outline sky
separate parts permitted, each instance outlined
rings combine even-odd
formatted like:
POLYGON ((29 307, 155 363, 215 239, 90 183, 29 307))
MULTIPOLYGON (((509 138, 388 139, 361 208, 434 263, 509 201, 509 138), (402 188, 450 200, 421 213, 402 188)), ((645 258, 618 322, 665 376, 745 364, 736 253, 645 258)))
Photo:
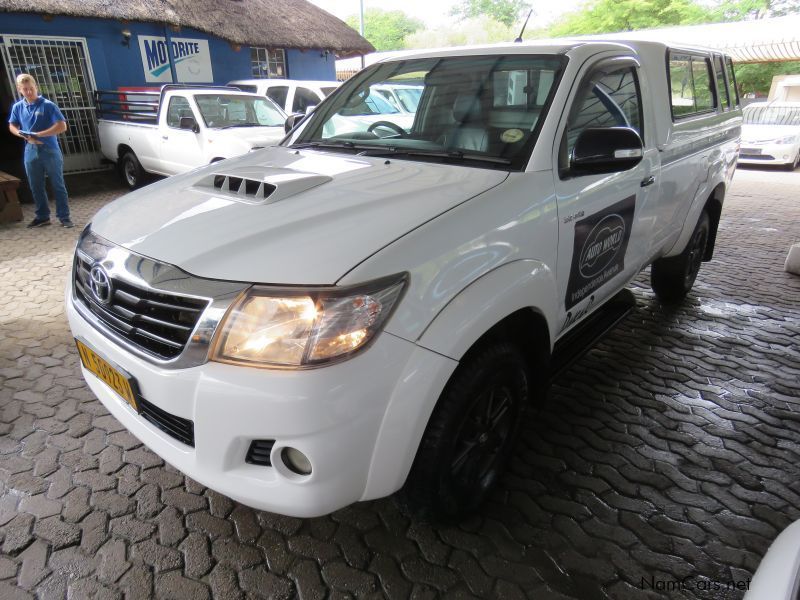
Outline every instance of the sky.
MULTIPOLYGON (((413 17, 422 20, 431 29, 452 22, 453 18, 448 15, 452 6, 459 2, 455 0, 364 0, 364 9, 371 8, 378 8, 384 10, 400 10, 413 17)), ((536 8, 529 27, 535 25, 540 27, 551 23, 559 16, 565 12, 578 9, 586 0, 560 0, 556 2, 538 3, 545 5, 536 8)), ((311 2, 343 20, 350 15, 357 15, 359 11, 359 0, 308 0, 311 2)))

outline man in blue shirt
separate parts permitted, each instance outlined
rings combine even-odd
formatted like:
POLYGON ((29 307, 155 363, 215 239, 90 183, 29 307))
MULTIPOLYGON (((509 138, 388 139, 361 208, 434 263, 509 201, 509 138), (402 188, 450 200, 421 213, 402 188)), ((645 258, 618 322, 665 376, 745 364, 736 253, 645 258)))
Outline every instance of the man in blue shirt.
POLYGON ((56 203, 56 215, 63 227, 69 228, 74 226, 70 218, 67 192, 63 175, 63 157, 56 136, 66 131, 67 125, 63 115, 57 105, 38 94, 38 87, 34 78, 28 74, 21 74, 16 78, 17 90, 24 97, 13 105, 9 119, 9 128, 12 134, 25 139, 24 165, 36 207, 35 218, 28 224, 29 228, 50 225, 50 213, 45 186, 45 175, 49 177, 54 191, 56 203))

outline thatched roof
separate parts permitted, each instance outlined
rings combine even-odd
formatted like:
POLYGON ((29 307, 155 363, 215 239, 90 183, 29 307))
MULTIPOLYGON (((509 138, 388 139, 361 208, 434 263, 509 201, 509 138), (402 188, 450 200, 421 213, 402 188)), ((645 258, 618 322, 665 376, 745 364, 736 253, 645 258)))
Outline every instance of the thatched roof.
POLYGON ((342 21, 305 0, 39 0, 0 0, 0 12, 32 13, 159 23, 191 28, 211 34, 236 44, 278 48, 329 49, 342 56, 374 52, 372 45, 342 21))

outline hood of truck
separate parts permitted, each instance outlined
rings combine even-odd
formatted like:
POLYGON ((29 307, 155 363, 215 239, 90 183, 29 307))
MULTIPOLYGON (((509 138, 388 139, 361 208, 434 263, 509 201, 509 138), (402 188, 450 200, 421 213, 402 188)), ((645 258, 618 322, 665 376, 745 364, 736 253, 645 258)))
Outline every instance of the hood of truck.
POLYGON ((417 227, 507 179, 508 172, 487 169, 272 147, 215 165, 211 165, 146 186, 104 207, 92 220, 92 230, 99 235, 144 256, 172 264, 194 275, 224 280, 280 284, 332 284, 365 259, 417 227))
POLYGON ((276 144, 282 140, 286 134, 283 125, 274 127, 240 127, 225 129, 209 129, 205 138, 212 148, 215 143, 221 145, 242 145, 249 148, 256 147, 264 147, 276 144))

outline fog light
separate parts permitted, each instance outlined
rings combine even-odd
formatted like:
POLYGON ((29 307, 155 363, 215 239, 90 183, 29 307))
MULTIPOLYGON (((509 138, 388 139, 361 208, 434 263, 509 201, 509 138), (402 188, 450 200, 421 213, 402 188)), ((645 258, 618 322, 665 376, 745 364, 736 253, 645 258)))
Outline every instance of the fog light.
POLYGON ((309 475, 312 471, 312 467, 308 458, 300 451, 294 448, 288 447, 284 447, 281 453, 282 462, 293 472, 300 475, 309 475))

